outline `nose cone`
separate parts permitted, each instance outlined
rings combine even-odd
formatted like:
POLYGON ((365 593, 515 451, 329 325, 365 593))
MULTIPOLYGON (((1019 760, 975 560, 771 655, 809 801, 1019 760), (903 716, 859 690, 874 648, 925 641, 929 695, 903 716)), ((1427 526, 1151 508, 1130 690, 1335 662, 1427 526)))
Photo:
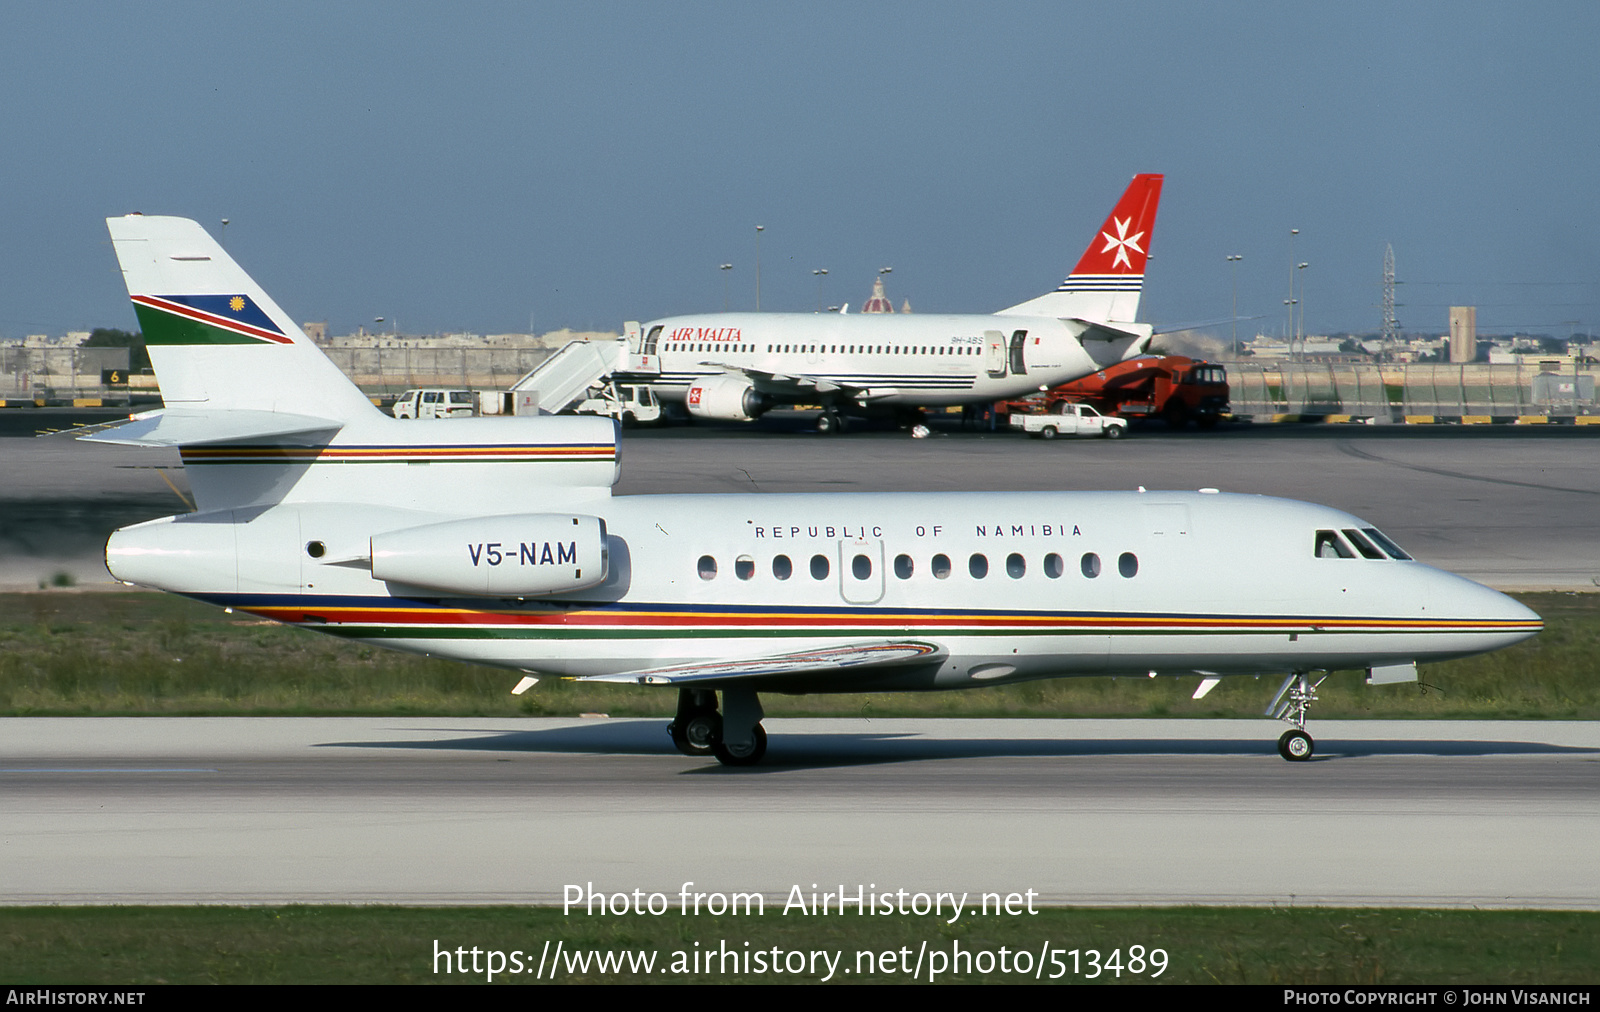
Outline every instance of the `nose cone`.
POLYGON ((1526 606, 1505 594, 1458 576, 1441 572, 1434 585, 1439 593, 1426 603, 1437 618, 1453 620, 1472 630, 1480 651, 1494 650, 1524 641, 1543 629, 1542 617, 1526 606))

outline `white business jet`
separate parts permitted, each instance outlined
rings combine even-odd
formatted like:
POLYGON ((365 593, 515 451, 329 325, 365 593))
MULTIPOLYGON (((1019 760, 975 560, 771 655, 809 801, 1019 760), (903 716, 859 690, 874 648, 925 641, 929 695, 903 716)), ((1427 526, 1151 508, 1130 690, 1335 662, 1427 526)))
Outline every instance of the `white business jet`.
POLYGON ((682 402, 692 417, 749 421, 780 405, 820 404, 819 431, 837 434, 849 415, 891 414, 910 419, 926 407, 989 403, 1050 388, 1147 351, 1152 328, 1135 320, 1163 179, 1159 174, 1136 175, 1068 278, 1054 291, 991 315, 896 315, 726 313, 666 318, 645 324, 638 370, 627 378, 649 382, 661 399, 682 402))
POLYGON ((1417 663, 1504 648, 1540 630, 1539 616, 1497 592, 1414 561, 1369 523, 1332 508, 1272 498, 1202 492, 611 496, 618 467, 616 426, 600 418, 488 417, 425 423, 396 421, 376 409, 196 222, 131 214, 107 223, 167 406, 85 439, 180 448, 198 510, 117 530, 107 544, 107 565, 114 577, 342 637, 524 672, 518 691, 545 675, 678 689, 671 739, 683 752, 741 766, 759 761, 767 748, 759 694, 953 689, 1063 676, 1127 675, 1198 678, 1197 698, 1226 675, 1284 675, 1270 711, 1294 725, 1279 742, 1287 759, 1312 756, 1304 719, 1324 671, 1364 668, 1373 683, 1415 679, 1417 663))

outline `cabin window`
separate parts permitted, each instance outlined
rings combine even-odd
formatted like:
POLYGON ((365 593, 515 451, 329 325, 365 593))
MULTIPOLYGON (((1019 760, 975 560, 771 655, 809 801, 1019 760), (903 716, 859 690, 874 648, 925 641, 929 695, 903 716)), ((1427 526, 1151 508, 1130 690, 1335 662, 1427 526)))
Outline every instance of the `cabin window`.
POLYGON ((735 566, 735 574, 738 579, 742 581, 747 581, 753 578, 755 570, 755 563, 753 558, 749 556, 740 556, 736 559, 735 566))
POLYGON ((1403 561, 1410 561, 1411 557, 1383 534, 1375 528, 1364 528, 1364 533, 1387 553, 1393 559, 1403 561))
POLYGON ((866 554, 858 554, 853 557, 851 565, 853 578, 859 581, 868 580, 872 574, 872 561, 866 554))
POLYGON ((772 558, 772 572, 774 577, 781 581, 787 580, 791 577, 793 570, 792 561, 785 555, 779 555, 772 558))
POLYGON ((896 577, 902 580, 910 579, 913 574, 914 567, 912 558, 908 555, 904 554, 899 554, 894 561, 894 570, 896 577))
POLYGON ((951 561, 948 556, 941 554, 936 554, 931 561, 931 568, 933 576, 938 579, 945 579, 950 576, 952 569, 951 561))
POLYGON ((1368 559, 1384 559, 1383 553, 1359 531, 1352 529, 1344 529, 1343 534, 1362 556, 1368 559))
POLYGON ((705 555, 700 557, 698 564, 698 574, 702 580, 711 580, 716 577, 718 568, 716 560, 711 555, 705 555))
POLYGON ((986 556, 980 553, 974 553, 969 558, 969 573, 973 579, 982 579, 986 577, 988 570, 988 564, 986 556))
POLYGON ((1006 571, 1008 576, 1014 579, 1021 579, 1026 573, 1026 564, 1023 556, 1018 553, 1010 553, 1006 560, 1006 571))
POLYGON ((810 563, 810 572, 812 577, 817 580, 827 579, 830 569, 829 561, 826 555, 817 554, 812 556, 810 563))
POLYGON ((1132 553, 1124 553, 1120 555, 1118 561, 1118 565, 1119 573, 1125 578, 1132 578, 1137 574, 1139 566, 1137 557, 1132 553))
POLYGON ((1064 572, 1064 562, 1061 556, 1055 553, 1046 554, 1043 567, 1046 576, 1052 579, 1060 578, 1064 572))
POLYGON ((1097 578, 1101 571, 1101 562, 1099 556, 1094 553, 1087 553, 1082 556, 1080 563, 1081 573, 1088 578, 1097 578))
POLYGON ((1355 554, 1343 541, 1336 532, 1329 530, 1319 530, 1316 534, 1314 549, 1314 557, 1319 558, 1338 558, 1347 559, 1354 558, 1355 554))

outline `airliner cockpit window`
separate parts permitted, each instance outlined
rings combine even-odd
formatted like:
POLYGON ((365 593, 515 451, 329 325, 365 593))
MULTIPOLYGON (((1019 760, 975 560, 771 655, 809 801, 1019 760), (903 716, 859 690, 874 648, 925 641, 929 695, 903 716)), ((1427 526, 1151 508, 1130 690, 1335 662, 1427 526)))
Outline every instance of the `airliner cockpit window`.
POLYGON ((1362 556, 1368 559, 1383 559, 1384 555, 1359 531, 1352 529, 1343 529, 1343 534, 1362 556))
POLYGON ((1362 531, 1369 537, 1391 557, 1396 560, 1405 561, 1412 561, 1411 557, 1383 534, 1375 528, 1366 528, 1362 531))
POLYGON ((1343 541, 1336 532, 1329 530, 1318 530, 1316 536, 1314 554, 1316 558, 1340 558, 1347 559, 1354 558, 1355 554, 1343 541))

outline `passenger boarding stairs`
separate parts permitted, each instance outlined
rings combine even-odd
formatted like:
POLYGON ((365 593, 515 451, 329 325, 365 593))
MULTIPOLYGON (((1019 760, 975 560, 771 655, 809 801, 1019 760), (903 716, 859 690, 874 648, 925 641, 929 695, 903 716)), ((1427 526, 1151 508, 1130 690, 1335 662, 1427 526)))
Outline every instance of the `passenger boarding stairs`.
POLYGON ((591 386, 628 367, 630 352, 629 339, 625 336, 613 340, 599 341, 573 340, 511 386, 515 414, 558 414, 582 398, 591 386))

